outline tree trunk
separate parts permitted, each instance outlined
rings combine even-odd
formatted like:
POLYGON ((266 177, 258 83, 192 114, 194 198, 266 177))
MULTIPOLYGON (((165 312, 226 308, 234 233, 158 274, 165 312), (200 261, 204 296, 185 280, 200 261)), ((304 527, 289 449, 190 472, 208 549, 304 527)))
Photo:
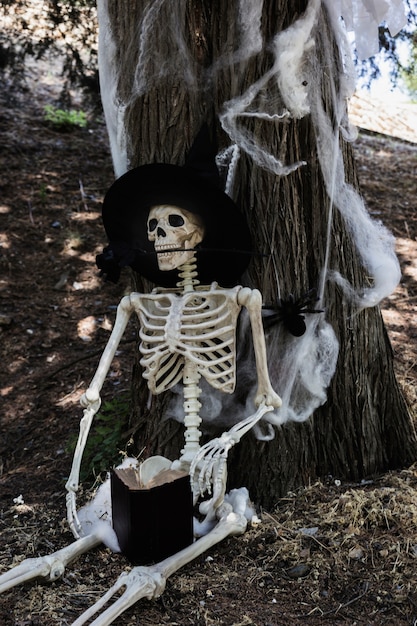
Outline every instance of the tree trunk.
MULTIPOLYGON (((243 93, 262 76, 273 61, 270 47, 266 45, 248 59, 241 60, 236 53, 238 34, 238 2, 221 2, 217 0, 196 0, 176 3, 131 1, 127 12, 124 0, 113 0, 109 5, 109 16, 118 59, 123 71, 118 87, 118 96, 126 103, 125 124, 128 167, 154 162, 183 164, 186 153, 202 123, 206 121, 217 137, 220 150, 231 143, 218 122, 226 103, 243 93), (175 49, 178 59, 176 71, 164 72, 163 60, 169 60, 175 49), (153 31, 148 33, 141 21, 146 13, 153 31), (139 58, 142 74, 133 82, 139 58), (179 51, 178 40, 186 43, 186 53, 179 51), (146 48, 148 36, 153 38, 151 48, 146 48), (149 20, 153 6, 154 21, 149 20), (142 35, 138 37, 139 23, 142 35)), ((269 509, 289 490, 328 475, 341 479, 356 480, 390 469, 408 465, 416 458, 416 438, 408 412, 393 371, 393 356, 378 306, 355 312, 337 283, 327 281, 325 292, 326 317, 334 329, 340 344, 337 368, 328 390, 327 401, 305 422, 288 422, 277 428, 274 441, 260 441, 250 434, 230 453, 229 486, 247 486, 254 500, 269 509)), ((244 153, 240 159, 235 180, 234 197, 248 218, 257 250, 265 255, 255 257, 245 278, 246 284, 261 289, 265 302, 275 302, 278 296, 276 275, 269 253, 273 243, 280 279, 281 295, 301 294, 318 285, 325 260, 329 210, 329 201, 317 152, 317 126, 313 113, 282 123, 247 118, 244 122, 260 143, 288 164, 304 161, 305 165, 281 176, 267 171, 244 153)), ((175 420, 163 420, 170 394, 148 400, 148 392, 142 378, 140 365, 136 364, 133 383, 134 422, 138 447, 145 455, 162 454, 174 460, 182 447, 182 425, 175 420)), ((332 222, 332 240, 329 263, 356 285, 366 282, 366 274, 349 233, 339 213, 335 212, 332 222)), ((315 53, 323 68, 320 90, 327 111, 332 111, 331 89, 340 67, 327 16, 322 8, 315 40, 315 53), (328 47, 333 45, 334 56, 329 67, 328 47)), ((264 42, 271 42, 273 35, 288 27, 306 10, 307 1, 266 0, 263 7, 262 24, 264 42)), ((356 185, 355 167, 350 146, 341 139, 347 181, 356 185)), ((279 355, 269 353, 270 368, 286 368, 279 355)), ((135 290, 150 289, 140 277, 134 276, 135 290)))

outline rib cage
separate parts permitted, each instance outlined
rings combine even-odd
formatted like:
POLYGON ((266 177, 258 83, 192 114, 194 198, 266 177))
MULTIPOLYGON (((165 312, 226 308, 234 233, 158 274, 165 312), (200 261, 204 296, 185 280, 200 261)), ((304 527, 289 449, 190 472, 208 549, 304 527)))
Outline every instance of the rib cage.
POLYGON ((150 390, 157 394, 170 388, 182 379, 185 360, 194 364, 201 375, 214 387, 230 394, 235 389, 236 364, 235 330, 240 307, 236 300, 239 287, 222 291, 215 285, 208 290, 180 294, 169 292, 154 292, 148 295, 141 295, 136 309, 140 322, 140 351, 142 355, 141 362, 150 390))

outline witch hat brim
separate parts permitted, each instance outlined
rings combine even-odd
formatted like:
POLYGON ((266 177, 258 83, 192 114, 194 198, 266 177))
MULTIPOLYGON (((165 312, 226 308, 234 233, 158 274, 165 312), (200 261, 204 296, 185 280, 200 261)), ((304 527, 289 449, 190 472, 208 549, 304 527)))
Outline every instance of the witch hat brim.
POLYGON ((169 164, 149 164, 132 169, 115 181, 106 194, 103 205, 103 222, 109 241, 105 255, 98 255, 97 264, 106 273, 106 255, 113 258, 112 263, 120 266, 127 265, 147 279, 161 286, 174 287, 179 279, 177 270, 166 272, 159 269, 153 243, 148 240, 147 229, 148 214, 151 207, 164 204, 179 207, 200 216, 204 222, 205 232, 203 240, 197 248, 197 272, 201 284, 209 284, 214 281, 226 287, 236 284, 250 261, 252 247, 250 234, 245 219, 232 199, 208 178, 203 177, 200 172, 189 167, 169 164))

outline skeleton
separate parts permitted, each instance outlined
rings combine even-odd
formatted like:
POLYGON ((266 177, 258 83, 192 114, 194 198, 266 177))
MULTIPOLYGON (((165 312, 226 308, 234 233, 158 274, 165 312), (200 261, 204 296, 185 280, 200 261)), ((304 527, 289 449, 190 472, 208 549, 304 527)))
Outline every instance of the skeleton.
POLYGON ((81 401, 84 411, 70 475, 66 485, 68 523, 76 539, 74 543, 48 556, 26 560, 0 577, 0 592, 38 576, 55 580, 63 574, 66 566, 78 556, 101 543, 100 532, 93 532, 85 536, 77 514, 76 500, 82 456, 92 421, 100 406, 100 391, 131 314, 136 313, 140 323, 140 347, 143 375, 152 394, 160 394, 182 381, 184 393, 185 444, 179 459, 173 462, 162 457, 152 457, 140 465, 140 471, 149 478, 168 466, 189 471, 195 504, 207 491, 212 497, 200 503, 199 510, 213 526, 210 532, 176 554, 153 566, 139 566, 122 575, 106 595, 74 622, 74 626, 83 624, 104 607, 122 587, 126 590, 115 602, 92 622, 96 626, 108 625, 141 597, 156 598, 163 592, 167 577, 203 552, 229 535, 243 533, 248 525, 244 513, 248 499, 239 492, 231 505, 225 501, 228 451, 267 413, 280 406, 281 400, 272 388, 267 369, 265 344, 261 316, 261 292, 239 286, 223 290, 216 283, 200 287, 196 271, 195 246, 204 239, 204 227, 199 218, 189 211, 166 205, 158 205, 150 209, 147 223, 149 240, 153 242, 160 270, 179 269, 179 281, 176 289, 155 289, 149 294, 131 293, 120 301, 113 330, 93 378, 81 401), (236 372, 236 326, 241 307, 247 308, 251 322, 258 380, 254 414, 240 422, 220 437, 200 447, 199 379, 203 376, 210 385, 227 393, 234 392, 236 372))

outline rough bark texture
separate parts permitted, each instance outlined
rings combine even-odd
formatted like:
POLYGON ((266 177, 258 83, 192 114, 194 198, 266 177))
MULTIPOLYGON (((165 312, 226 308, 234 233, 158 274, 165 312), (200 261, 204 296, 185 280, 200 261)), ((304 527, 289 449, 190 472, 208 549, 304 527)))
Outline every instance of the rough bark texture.
MULTIPOLYGON (((354 480, 408 464, 416 458, 415 434, 400 390, 394 376, 390 344, 377 306, 352 316, 339 290, 330 284, 326 291, 327 318, 334 327, 340 343, 339 362, 328 395, 328 400, 307 423, 287 424, 278 429, 275 441, 264 443, 249 435, 230 456, 230 486, 248 486, 255 501, 270 509, 286 491, 325 475, 354 480)), ((217 119, 220 105, 240 93, 258 77, 271 60, 268 51, 263 51, 242 68, 237 64, 225 63, 210 82, 206 71, 226 48, 232 55, 236 21, 237 3, 217 0, 191 0, 186 4, 184 32, 196 66, 192 69, 198 80, 197 88, 174 76, 156 84, 142 96, 131 102, 126 116, 131 166, 157 161, 182 164, 187 151, 202 122, 206 121, 217 136, 220 148, 225 141, 217 119)), ((284 163, 306 160, 308 165, 283 178, 269 174, 241 158, 237 179, 236 198, 248 217, 257 248, 262 251, 270 250, 261 224, 268 224, 268 232, 273 234, 281 265, 280 271, 285 293, 303 293, 318 281, 318 273, 323 264, 328 202, 315 150, 314 129, 309 116, 300 120, 278 125, 271 135, 271 125, 258 120, 253 122, 257 135, 270 145, 277 145, 284 163)), ((134 420, 138 445, 148 455, 158 453, 176 459, 182 446, 182 425, 162 420, 166 398, 152 398, 151 403, 137 364, 134 375, 134 420)), ((120 94, 129 94, 138 51, 137 27, 147 3, 139 0, 129 3, 129 12, 122 0, 114 0, 110 4, 112 22, 125 72, 120 85, 120 94)), ((363 271, 342 222, 336 213, 333 226, 332 267, 338 267, 354 285, 363 281, 363 271)), ((263 20, 266 38, 292 23, 305 9, 306 1, 269 0, 265 2, 263 20)), ((260 288, 267 303, 277 298, 273 269, 269 258, 259 257, 252 262, 247 281, 249 285, 260 288)), ((347 178, 354 183, 355 169, 351 152, 347 145, 345 157, 347 178)), ((159 49, 169 55, 169 38, 162 32, 153 34, 159 38, 159 49)), ((135 289, 150 288, 135 276, 135 289)), ((322 96, 331 107, 325 81, 322 96)), ((327 33, 328 26, 323 13, 321 27, 327 33)), ((165 2, 160 11, 170 11, 170 3, 165 2)))

